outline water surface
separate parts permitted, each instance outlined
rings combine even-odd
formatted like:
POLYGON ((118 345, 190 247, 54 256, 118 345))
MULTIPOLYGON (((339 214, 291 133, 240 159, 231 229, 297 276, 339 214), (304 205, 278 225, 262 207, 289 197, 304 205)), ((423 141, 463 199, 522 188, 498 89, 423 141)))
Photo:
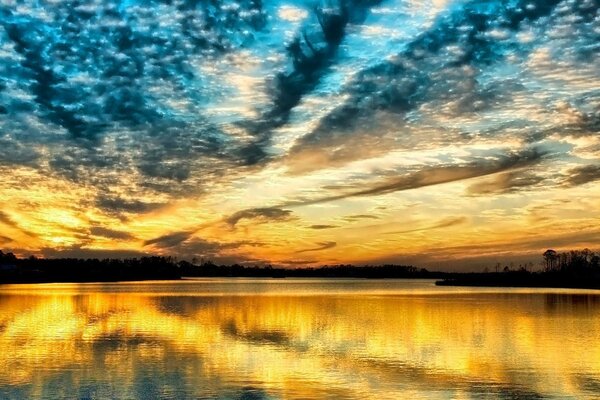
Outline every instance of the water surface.
POLYGON ((89 284, 0 285, 0 398, 167 399, 365 399, 595 399, 600 398, 600 292, 580 290, 435 287, 433 281, 411 280, 293 279, 199 279, 190 281, 89 284))

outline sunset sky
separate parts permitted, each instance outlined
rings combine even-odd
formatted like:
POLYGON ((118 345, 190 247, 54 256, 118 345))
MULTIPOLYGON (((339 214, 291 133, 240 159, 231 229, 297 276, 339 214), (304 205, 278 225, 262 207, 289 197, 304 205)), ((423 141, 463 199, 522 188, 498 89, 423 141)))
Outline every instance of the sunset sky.
POLYGON ((538 262, 544 249, 600 248, 600 6, 597 0, 507 0, 503 1, 387 0, 288 1, 272 0, 202 1, 108 0, 4 0, 0 12, 0 250, 49 257, 124 257, 154 254, 232 262, 304 266, 338 263, 408 263, 429 268, 478 270, 501 262, 538 262))

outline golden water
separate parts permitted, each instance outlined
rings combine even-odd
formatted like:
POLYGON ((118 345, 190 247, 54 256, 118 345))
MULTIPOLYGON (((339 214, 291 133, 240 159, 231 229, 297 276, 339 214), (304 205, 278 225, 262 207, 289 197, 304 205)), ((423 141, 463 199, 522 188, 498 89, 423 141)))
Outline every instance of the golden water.
POLYGON ((281 279, 201 279, 193 281, 97 284, 0 285, 0 398, 17 398, 120 398, 325 399, 477 399, 600 398, 600 292, 551 289, 436 288, 432 281, 281 279))

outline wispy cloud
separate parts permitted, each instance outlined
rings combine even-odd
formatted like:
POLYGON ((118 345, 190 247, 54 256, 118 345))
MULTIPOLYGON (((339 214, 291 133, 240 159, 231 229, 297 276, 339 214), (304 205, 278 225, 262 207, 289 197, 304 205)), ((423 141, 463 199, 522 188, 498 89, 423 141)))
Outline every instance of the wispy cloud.
POLYGON ((155 210, 166 204, 163 203, 156 203, 143 201, 135 199, 129 200, 117 197, 110 197, 102 195, 97 200, 98 207, 111 212, 143 213, 155 210))
POLYGON ((467 222, 469 219, 463 216, 461 217, 452 217, 444 219, 434 224, 427 225, 419 228, 404 230, 393 231, 389 232, 385 232, 385 234, 402 234, 418 232, 427 231, 438 229, 451 227, 463 224, 467 222))
POLYGON ((568 171, 568 177, 566 180, 567 185, 572 186, 582 185, 587 183, 597 181, 595 180, 600 180, 600 165, 586 165, 584 166, 577 167, 568 171))
POLYGON ((261 115, 259 120, 246 123, 247 128, 258 138, 249 148, 245 150, 248 163, 255 163, 268 156, 264 150, 270 143, 270 137, 272 130, 281 126, 288 122, 291 110, 298 105, 306 94, 314 90, 324 76, 329 72, 328 68, 335 62, 338 49, 346 35, 346 29, 349 23, 362 23, 371 7, 380 4, 381 0, 341 0, 327 3, 317 3, 311 11, 313 17, 286 46, 286 56, 291 67, 288 71, 277 73, 273 79, 269 88, 271 103, 267 111, 261 115))
POLYGON ((310 225, 309 228, 312 229, 318 230, 331 229, 338 227, 337 225, 321 224, 313 224, 315 225, 310 225))
POLYGON ((342 218, 344 221, 349 222, 354 222, 362 220, 374 219, 378 219, 380 218, 376 215, 370 214, 356 214, 352 215, 349 215, 342 218))
POLYGON ((296 253, 300 253, 313 252, 325 250, 330 249, 336 246, 338 244, 335 242, 331 241, 327 241, 325 242, 318 242, 315 244, 319 247, 304 249, 296 251, 296 253))
POLYGON ((174 247, 186 241, 192 237, 195 231, 181 231, 179 232, 175 232, 164 235, 148 240, 144 241, 144 246, 149 246, 151 245, 162 249, 174 247))
POLYGON ((123 240, 134 240, 135 236, 130 233, 122 231, 115 230, 98 226, 90 228, 90 233, 95 236, 99 236, 112 239, 123 240))
POLYGON ((467 188, 467 193, 471 195, 491 195, 515 192, 521 190, 530 189, 539 184, 546 178, 526 171, 511 171, 505 173, 499 174, 490 179, 475 183, 471 185, 467 188))
POLYGON ((11 216, 6 213, 2 211, 0 211, 0 223, 2 223, 17 230, 31 238, 36 238, 37 236, 36 234, 28 230, 21 227, 19 223, 14 220, 11 216))
POLYGON ((294 218, 292 211, 274 207, 266 207, 264 208, 255 208, 242 210, 235 213, 225 219, 225 222, 234 228, 241 220, 247 219, 254 220, 259 223, 274 222, 289 221, 294 218))
POLYGON ((396 177, 388 177, 381 182, 377 182, 365 188, 340 194, 296 201, 291 201, 285 204, 288 207, 324 203, 354 197, 377 196, 395 192, 409 190, 490 175, 523 167, 537 163, 542 159, 545 153, 535 149, 500 156, 493 160, 479 160, 463 165, 455 165, 435 167, 428 167, 396 177))
MULTIPOLYGON (((301 160, 323 158, 325 163, 342 160, 346 163, 356 158, 368 157, 379 133, 388 131, 377 125, 377 120, 388 115, 398 115, 395 125, 397 131, 401 131, 407 114, 429 103, 451 104, 455 114, 485 110, 500 101, 508 91, 491 90, 479 87, 475 78, 477 71, 503 61, 513 40, 507 40, 519 28, 521 23, 531 23, 550 14, 559 1, 539 1, 530 2, 520 1, 512 7, 500 2, 490 2, 487 8, 481 8, 477 1, 466 2, 443 15, 428 29, 404 46, 405 50, 374 66, 364 69, 344 88, 345 102, 321 119, 315 129, 297 140, 288 155, 291 170, 309 171, 320 168, 324 162, 313 164, 303 164, 301 160), (361 152, 352 151, 363 138, 367 139, 361 152), (365 135, 365 126, 370 127, 365 135)), ((529 52, 530 46, 521 46, 521 51, 529 52)))
POLYGON ((13 241, 12 240, 12 239, 6 236, 0 236, 0 244, 7 244, 13 241))

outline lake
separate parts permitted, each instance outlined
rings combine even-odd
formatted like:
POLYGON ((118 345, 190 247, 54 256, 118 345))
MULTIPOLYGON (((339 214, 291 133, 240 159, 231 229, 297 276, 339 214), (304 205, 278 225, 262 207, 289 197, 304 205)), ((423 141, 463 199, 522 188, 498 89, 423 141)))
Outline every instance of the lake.
POLYGON ((60 398, 95 399, 467 399, 600 399, 600 292, 583 290, 437 287, 429 280, 277 279, 214 279, 163 282, 76 284, 0 285, 0 399, 60 398))

